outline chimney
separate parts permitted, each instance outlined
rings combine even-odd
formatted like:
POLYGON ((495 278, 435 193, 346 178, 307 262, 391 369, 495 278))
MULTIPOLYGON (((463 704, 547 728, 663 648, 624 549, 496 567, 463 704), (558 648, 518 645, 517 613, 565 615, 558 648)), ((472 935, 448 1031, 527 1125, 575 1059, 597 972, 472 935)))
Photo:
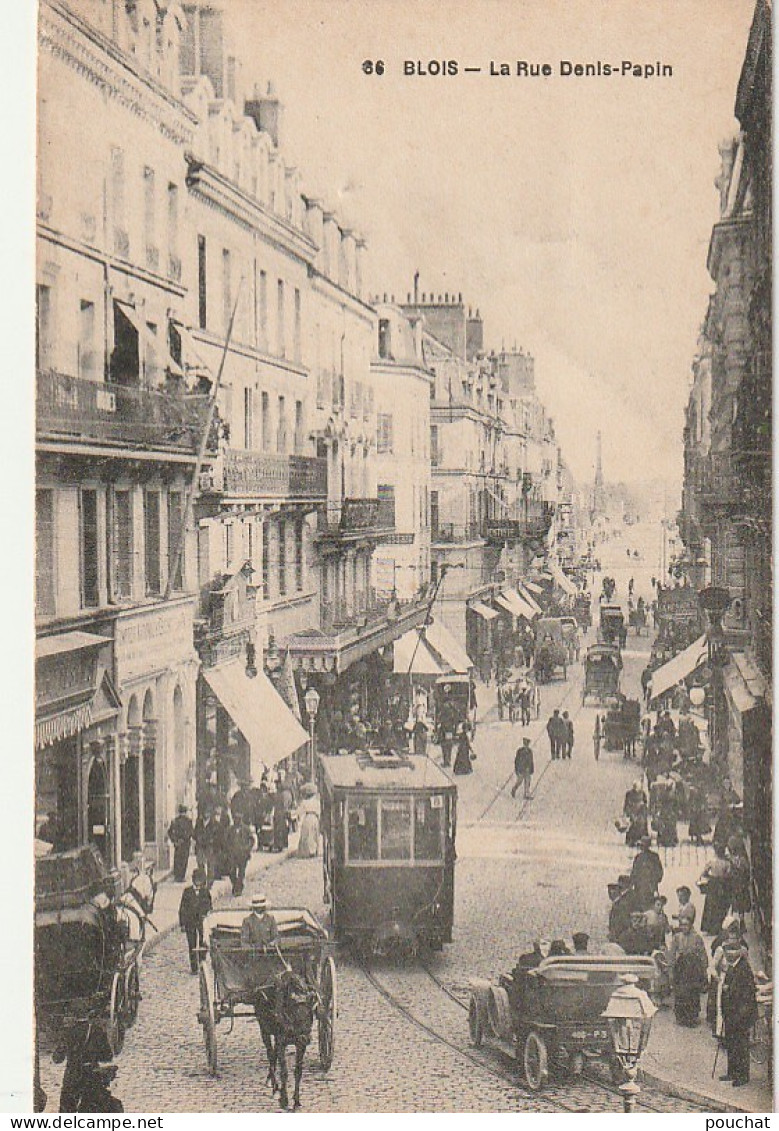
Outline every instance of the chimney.
POLYGON ((449 296, 448 292, 446 292, 444 298, 445 303, 448 304, 449 302, 449 296))
POLYGON ((407 293, 407 304, 410 305, 411 305, 411 297, 412 299, 411 293, 407 293))
MULTIPOLYGON (((420 272, 417 270, 414 275, 413 288, 413 292, 414 304, 416 305, 418 301, 418 288, 420 272)), ((424 295, 423 300, 424 302, 424 295)))
POLYGON ((281 128, 282 106, 270 81, 267 85, 267 92, 262 94, 258 86, 255 86, 253 97, 245 102, 244 113, 253 119, 258 130, 269 133, 274 145, 278 148, 281 128))

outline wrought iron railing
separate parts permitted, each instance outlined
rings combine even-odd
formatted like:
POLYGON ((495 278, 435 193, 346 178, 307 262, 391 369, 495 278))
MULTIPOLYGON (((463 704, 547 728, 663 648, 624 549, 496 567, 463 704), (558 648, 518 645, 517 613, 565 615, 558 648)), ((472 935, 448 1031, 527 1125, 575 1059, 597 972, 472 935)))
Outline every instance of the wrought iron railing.
POLYGON ((384 516, 378 497, 374 498, 346 498, 339 502, 329 501, 321 517, 321 529, 327 532, 355 533, 383 529, 384 516))
POLYGON ((311 497, 325 499, 327 494, 327 462, 325 458, 301 455, 274 455, 248 450, 231 449, 225 452, 224 461, 223 488, 225 493, 241 495, 265 495, 294 498, 311 497))

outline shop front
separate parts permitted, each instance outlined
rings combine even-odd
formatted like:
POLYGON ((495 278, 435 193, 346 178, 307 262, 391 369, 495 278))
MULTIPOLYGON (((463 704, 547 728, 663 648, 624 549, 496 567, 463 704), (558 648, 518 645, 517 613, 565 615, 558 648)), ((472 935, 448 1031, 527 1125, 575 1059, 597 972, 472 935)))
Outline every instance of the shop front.
POLYGON ((122 707, 109 673, 112 640, 89 632, 74 631, 41 638, 36 643, 35 797, 36 801, 36 830, 39 839, 59 852, 88 843, 96 844, 109 866, 116 861, 117 825, 114 798, 117 767, 117 719, 122 707))
POLYGON ((117 792, 118 838, 121 859, 128 862, 139 849, 160 867, 168 867, 170 847, 165 834, 179 804, 194 805, 195 793, 195 704, 198 661, 193 642, 194 598, 185 597, 120 611, 115 620, 114 653, 115 680, 124 706, 119 734, 119 768, 117 792))

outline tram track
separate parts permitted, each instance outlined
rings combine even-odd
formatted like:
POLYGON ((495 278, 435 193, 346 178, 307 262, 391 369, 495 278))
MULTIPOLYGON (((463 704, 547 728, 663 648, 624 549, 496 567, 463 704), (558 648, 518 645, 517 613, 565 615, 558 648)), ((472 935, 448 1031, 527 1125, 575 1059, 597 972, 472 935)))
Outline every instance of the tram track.
MULTIPOLYGON (((455 1040, 425 1019, 402 998, 405 994, 414 993, 416 1002, 419 996, 417 987, 407 977, 404 984, 392 986, 391 981, 401 976, 401 971, 384 968, 380 971, 365 958, 357 958, 356 964, 374 991, 397 1013, 432 1040, 488 1075, 513 1089, 522 1087, 516 1067, 501 1068, 494 1059, 469 1044, 455 1040)), ((587 1092, 578 1103, 574 1101, 568 1103, 547 1091, 540 1093, 525 1090, 517 1091, 518 1100, 524 1099, 534 1107, 537 1102, 541 1110, 553 1109, 570 1113, 580 1113, 592 1110, 593 1091, 602 1097, 608 1096, 614 1103, 614 1110, 621 1110, 622 1096, 618 1089, 611 1087, 596 1077, 586 1073, 574 1087, 586 1087, 587 1092)), ((404 967, 402 972, 421 971, 432 984, 467 1017, 468 1003, 440 979, 424 961, 418 960, 413 965, 404 967)), ((668 1113, 642 1098, 637 1098, 636 1109, 656 1113, 668 1113)), ((704 1106, 685 1100, 680 1102, 686 1110, 707 1111, 704 1106)))

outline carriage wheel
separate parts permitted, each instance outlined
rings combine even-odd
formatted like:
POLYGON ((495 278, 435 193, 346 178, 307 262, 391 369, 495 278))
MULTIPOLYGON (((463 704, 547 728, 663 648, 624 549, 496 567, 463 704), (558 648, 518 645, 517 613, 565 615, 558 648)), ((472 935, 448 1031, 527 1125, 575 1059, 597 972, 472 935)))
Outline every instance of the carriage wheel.
POLYGON ((482 1046, 484 1035, 484 1028, 478 1002, 474 994, 470 998, 468 1014, 469 1033, 471 1042, 476 1048, 482 1046))
POLYGON ((125 1006, 124 1013, 127 1027, 131 1026, 136 1021, 141 998, 138 967, 134 962, 130 967, 126 975, 125 984, 125 1006))
POLYGON ((334 1053, 335 1027, 335 1020, 337 1009, 337 985, 335 964, 332 957, 328 955, 321 968, 319 978, 319 988, 320 1002, 317 1013, 318 1023, 318 1042, 320 1065, 323 1071, 327 1072, 332 1065, 334 1053))
POLYGON ((200 1009, 198 1015, 198 1019, 203 1028, 203 1036, 208 1067, 210 1074, 216 1077, 218 1068, 218 1060, 215 1017, 214 1010, 212 988, 212 979, 208 974, 205 966, 201 966, 199 977, 200 999, 200 1009))
POLYGON ((121 972, 117 971, 114 975, 111 990, 109 1015, 106 1033, 107 1040, 112 1054, 115 1058, 123 1048, 125 1033, 125 987, 124 978, 121 972))
POLYGON ((523 1064, 525 1080, 529 1088, 534 1091, 540 1091, 546 1083, 548 1078, 548 1059, 546 1043, 537 1031, 531 1030, 525 1038, 523 1053, 523 1064))

